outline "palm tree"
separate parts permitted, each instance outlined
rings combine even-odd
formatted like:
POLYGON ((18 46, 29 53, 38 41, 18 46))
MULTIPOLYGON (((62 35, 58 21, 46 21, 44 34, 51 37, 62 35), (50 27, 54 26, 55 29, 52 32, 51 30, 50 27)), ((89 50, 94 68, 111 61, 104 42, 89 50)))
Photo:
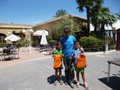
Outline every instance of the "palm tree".
POLYGON ((67 14, 67 11, 62 9, 59 10, 58 9, 54 17, 53 15, 53 17, 57 18, 55 17, 59 17, 67 14))
POLYGON ((116 13, 115 14, 120 21, 120 12, 116 13))
POLYGON ((96 31, 97 27, 100 27, 100 33, 102 37, 104 35, 105 27, 104 29, 105 24, 107 27, 108 25, 112 26, 113 23, 116 22, 116 18, 115 15, 110 12, 109 8, 106 7, 96 6, 92 8, 91 11, 91 18, 90 19, 94 27, 94 31, 96 31))
POLYGON ((108 25, 112 26, 112 24, 118 20, 116 19, 115 15, 110 12, 109 8, 103 7, 100 9, 99 15, 97 19, 98 19, 98 23, 101 27, 100 32, 101 30, 101 35, 104 35, 105 28, 105 24, 107 27, 108 25))
POLYGON ((98 28, 99 26, 98 22, 99 24, 98 16, 99 18, 100 10, 102 6, 98 4, 98 5, 93 6, 92 10, 91 8, 90 16, 91 14, 90 20, 92 24, 94 26, 94 30, 95 32, 98 28))
POLYGON ((90 28, 90 14, 92 7, 98 4, 99 5, 101 5, 103 2, 103 0, 76 0, 76 1, 78 5, 77 10, 78 8, 80 12, 83 12, 85 8, 86 9, 87 19, 87 25, 88 29, 86 33, 87 36, 89 36, 90 28))

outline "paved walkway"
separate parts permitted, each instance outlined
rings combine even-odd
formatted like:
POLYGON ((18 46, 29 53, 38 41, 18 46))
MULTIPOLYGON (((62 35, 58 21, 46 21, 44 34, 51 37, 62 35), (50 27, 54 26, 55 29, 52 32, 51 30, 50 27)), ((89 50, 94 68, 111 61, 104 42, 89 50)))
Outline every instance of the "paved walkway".
MULTIPOLYGON (((40 49, 38 48, 32 48, 32 52, 28 52, 28 47, 21 47, 19 52, 20 58, 18 59, 10 60, 0 61, 0 67, 4 67, 7 66, 18 63, 29 60, 33 60, 43 58, 51 57, 51 55, 44 55, 44 54, 39 52, 40 49)), ((2 56, 2 58, 3 58, 3 57, 2 56)))
MULTIPOLYGON (((28 52, 28 49, 30 48, 26 47, 21 47, 19 52, 20 56, 20 58, 18 59, 10 60, 0 61, 0 67, 3 67, 15 64, 19 63, 24 61, 24 62, 28 60, 34 60, 39 59, 53 57, 50 55, 44 55, 44 53, 40 53, 39 50, 41 49, 37 48, 32 48, 32 52, 28 52)), ((95 55, 93 54, 98 55, 99 54, 103 54, 103 52, 86 52, 87 55, 95 55)), ((111 50, 114 51, 116 50, 111 50)), ((110 50, 109 52, 111 52, 110 50)), ((3 58, 3 57, 2 56, 2 58, 3 58)))
MULTIPOLYGON (((0 90, 51 90, 85 90, 85 89, 81 84, 79 88, 77 88, 71 89, 70 86, 64 84, 61 86, 58 82, 57 86, 55 86, 53 85, 54 77, 53 60, 51 56, 45 56, 34 49, 32 53, 27 52, 27 48, 23 49, 21 49, 21 54, 24 56, 24 60, 17 59, 13 61, 0 61, 7 64, 4 64, 4 67, 0 68, 1 75, 0 80, 0 90), (38 54, 39 58, 35 55, 33 54, 38 54), (11 65, 13 64, 8 62, 13 62, 14 65, 11 65), (15 61, 19 61, 21 62, 16 62, 15 64, 15 61), (26 56, 27 58, 26 60, 25 58, 26 56), (41 59, 44 58, 46 59, 41 59), (29 60, 28 58, 29 56, 29 60), (34 56, 36 57, 33 57, 34 56), (19 64, 16 64, 17 63, 19 64)), ((111 65, 110 80, 108 84, 107 81, 108 65, 107 61, 110 60, 112 60, 116 58, 120 59, 120 52, 118 51, 112 51, 107 54, 101 53, 86 53, 87 57, 87 61, 88 65, 85 71, 86 79, 87 82, 89 87, 89 90, 120 90, 120 84, 119 86, 120 80, 120 67, 119 67, 115 65, 111 65)), ((63 79, 65 82, 64 66, 63 68, 63 79)), ((81 76, 80 78, 80 83, 82 83, 81 76)), ((23 58, 22 55, 21 58, 23 58)), ((76 76, 75 79, 76 81, 76 76)))

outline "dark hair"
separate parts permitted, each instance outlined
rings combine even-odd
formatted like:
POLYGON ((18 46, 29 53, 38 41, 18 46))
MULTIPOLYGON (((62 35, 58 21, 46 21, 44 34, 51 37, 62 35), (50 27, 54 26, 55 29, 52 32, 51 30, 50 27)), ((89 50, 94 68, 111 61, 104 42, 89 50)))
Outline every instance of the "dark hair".
POLYGON ((65 30, 70 31, 70 30, 71 29, 67 28, 62 29, 65 31, 65 30))
POLYGON ((81 44, 78 42, 80 41, 75 41, 74 44, 77 43, 81 44))
POLYGON ((62 44, 60 42, 56 42, 58 43, 56 45, 62 44))

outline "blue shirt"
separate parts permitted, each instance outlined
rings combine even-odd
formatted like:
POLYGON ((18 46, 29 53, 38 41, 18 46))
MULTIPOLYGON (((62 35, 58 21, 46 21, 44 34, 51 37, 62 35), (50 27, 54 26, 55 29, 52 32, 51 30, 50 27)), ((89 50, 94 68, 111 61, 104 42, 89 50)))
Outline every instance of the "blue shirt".
POLYGON ((63 55, 69 57, 71 57, 73 53, 74 41, 75 43, 76 39, 74 36, 70 35, 67 37, 63 36, 60 40, 61 43, 63 47, 63 55))
POLYGON ((78 48, 78 49, 73 51, 73 54, 75 54, 75 62, 74 63, 76 64, 78 58, 78 55, 82 53, 82 51, 78 48))

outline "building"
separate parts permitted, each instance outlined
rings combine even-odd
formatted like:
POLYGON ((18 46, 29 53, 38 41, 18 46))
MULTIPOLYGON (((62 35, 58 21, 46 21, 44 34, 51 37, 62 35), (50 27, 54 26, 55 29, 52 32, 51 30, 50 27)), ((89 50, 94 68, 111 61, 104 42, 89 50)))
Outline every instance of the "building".
POLYGON ((68 14, 63 16, 55 18, 54 18, 50 20, 37 24, 33 26, 33 29, 36 30, 47 30, 48 31, 50 35, 52 35, 52 31, 54 31, 54 25, 62 19, 65 18, 74 18, 75 22, 79 23, 83 26, 87 26, 87 19, 74 15, 70 14, 68 14))
POLYGON ((39 30, 47 30, 49 33, 49 35, 52 35, 52 33, 54 30, 54 28, 53 28, 55 24, 61 20, 61 19, 66 18, 74 18, 75 20, 75 22, 79 23, 83 26, 87 26, 87 19, 74 15, 70 14, 68 14, 63 16, 55 18, 54 18, 50 20, 37 24, 33 25, 25 24, 18 24, 10 23, 12 24, 4 23, 0 23, 0 42, 3 42, 5 37, 6 37, 10 34, 14 32, 15 33, 18 35, 20 35, 21 31, 23 35, 21 35, 27 38, 28 36, 28 30, 30 29, 30 25, 34 31, 39 30), (25 31, 27 32, 22 32, 25 31))
MULTIPOLYGON (((34 25, 20 24, 16 24, 10 23, 12 24, 4 23, 0 23, 0 42, 3 42, 5 37, 9 36, 10 34, 15 33, 16 35, 20 35, 20 33, 21 33, 23 29, 28 30, 29 27, 34 25)), ((23 35, 21 36, 27 37, 27 33, 22 33, 23 35)))

